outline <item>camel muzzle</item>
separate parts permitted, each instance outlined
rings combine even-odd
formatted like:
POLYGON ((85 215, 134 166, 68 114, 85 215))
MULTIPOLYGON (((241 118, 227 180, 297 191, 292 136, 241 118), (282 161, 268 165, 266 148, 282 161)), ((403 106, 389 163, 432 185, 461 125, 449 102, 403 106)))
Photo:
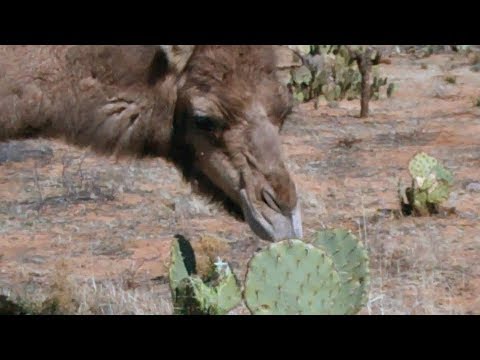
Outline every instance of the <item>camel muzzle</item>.
POLYGON ((256 208, 250 200, 246 190, 242 189, 240 192, 240 200, 241 206, 245 219, 255 234, 261 238, 268 241, 279 241, 289 239, 303 239, 303 233, 301 213, 301 209, 299 201, 293 210, 286 214, 276 211, 269 206, 266 206, 261 209, 256 208))

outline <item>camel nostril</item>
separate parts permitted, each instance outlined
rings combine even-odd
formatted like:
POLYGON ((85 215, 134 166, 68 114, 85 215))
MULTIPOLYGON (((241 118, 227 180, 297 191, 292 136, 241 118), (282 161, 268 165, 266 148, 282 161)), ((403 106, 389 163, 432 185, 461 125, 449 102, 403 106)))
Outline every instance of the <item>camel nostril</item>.
POLYGON ((264 201, 270 208, 279 213, 282 213, 282 211, 279 205, 275 199, 274 195, 269 191, 267 189, 263 189, 262 192, 262 196, 264 201))

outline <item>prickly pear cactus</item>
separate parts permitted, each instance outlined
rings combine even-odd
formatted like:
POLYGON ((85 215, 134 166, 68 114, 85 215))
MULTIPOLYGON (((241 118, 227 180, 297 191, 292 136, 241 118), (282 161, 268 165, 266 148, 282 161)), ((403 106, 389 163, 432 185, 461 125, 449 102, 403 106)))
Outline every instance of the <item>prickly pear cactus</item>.
POLYGON ((412 158, 409 164, 409 170, 413 180, 413 188, 407 189, 407 199, 420 215, 425 215, 432 212, 432 208, 434 208, 444 201, 448 200, 451 187, 453 184, 453 174, 442 166, 436 159, 423 152, 420 152, 412 158))
MULTIPOLYGON (((356 62, 349 49, 358 52, 365 51, 365 47, 361 46, 329 45, 290 45, 289 47, 298 53, 303 59, 304 64, 292 71, 290 80, 287 84, 291 89, 296 100, 300 102, 322 97, 329 101, 336 101, 344 99, 352 100, 360 97, 361 89, 361 75, 356 62)), ((372 100, 379 99, 381 88, 387 84, 387 78, 381 78, 378 72, 378 68, 374 66, 373 82, 371 86, 371 96, 372 100)), ((380 56, 377 50, 372 52, 372 60, 380 56)), ((389 87, 391 91, 387 92, 387 97, 392 95, 393 87, 389 87)))
POLYGON ((191 276, 183 279, 178 285, 176 289, 176 296, 174 306, 175 313, 181 315, 195 315, 210 314, 214 312, 215 297, 214 290, 205 285, 201 279, 195 276, 191 276))
POLYGON ((241 299, 241 291, 233 274, 230 271, 230 275, 226 276, 215 286, 205 284, 202 279, 196 276, 189 277, 182 280, 179 285, 176 305, 177 313, 187 315, 222 315, 226 314, 240 303, 241 299))
POLYGON ((381 78, 377 71, 374 71, 373 77, 374 76, 372 84, 370 89, 371 93, 370 97, 374 100, 378 100, 380 97, 380 92, 381 88, 387 84, 388 79, 386 78, 381 78))
POLYGON ((339 275, 335 269, 332 259, 323 250, 299 240, 289 240, 272 244, 266 249, 256 254, 249 262, 245 285, 244 297, 247 306, 252 313, 258 315, 328 314, 342 314, 344 307, 336 301, 340 288, 341 281, 339 275))
POLYGON ((339 273, 341 284, 340 291, 336 300, 341 308, 343 314, 352 315, 358 313, 368 300, 368 291, 370 283, 369 270, 369 260, 367 252, 360 241, 351 233, 342 229, 320 231, 316 234, 313 241, 313 245, 320 248, 325 249, 328 255, 332 257, 335 267, 339 273))
POLYGON ((418 188, 424 190, 432 185, 431 179, 428 178, 432 175, 432 171, 435 166, 437 166, 438 162, 435 158, 431 157, 425 153, 421 152, 416 155, 410 160, 409 165, 409 170, 411 175, 415 181, 418 188))
POLYGON ((176 314, 193 314, 222 315, 227 313, 241 302, 241 290, 234 275, 231 270, 229 265, 219 260, 216 264, 212 272, 215 276, 207 281, 194 274, 195 270, 188 271, 178 240, 173 242, 171 256, 171 265, 169 271, 170 286, 176 314))

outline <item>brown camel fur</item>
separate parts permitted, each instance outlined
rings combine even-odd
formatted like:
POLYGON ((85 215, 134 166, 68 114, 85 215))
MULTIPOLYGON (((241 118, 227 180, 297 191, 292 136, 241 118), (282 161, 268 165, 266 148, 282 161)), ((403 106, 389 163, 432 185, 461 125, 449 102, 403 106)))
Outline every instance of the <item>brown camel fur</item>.
POLYGON ((275 46, 188 46, 184 45, 116 46, 72 46, 0 46, 0 141, 40 137, 61 138, 73 145, 92 148, 96 153, 123 156, 159 156, 170 160, 180 169, 187 180, 199 185, 200 191, 212 194, 223 194, 237 206, 254 232, 263 239, 274 240, 302 236, 300 209, 295 186, 285 165, 280 146, 279 130, 291 109, 291 99, 287 89, 277 81, 275 69, 275 46))

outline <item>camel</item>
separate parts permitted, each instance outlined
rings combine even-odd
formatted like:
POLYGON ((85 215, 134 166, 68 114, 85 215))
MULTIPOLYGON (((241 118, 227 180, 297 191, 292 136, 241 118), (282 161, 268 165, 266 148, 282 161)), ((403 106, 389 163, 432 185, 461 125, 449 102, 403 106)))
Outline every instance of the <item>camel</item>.
POLYGON ((0 141, 40 138, 63 139, 66 143, 80 147, 89 147, 100 155, 144 157, 149 156, 161 157, 173 163, 199 192, 205 194, 220 194, 230 201, 257 236, 267 241, 277 241, 289 238, 302 238, 301 209, 295 184, 286 166, 281 147, 280 130, 292 107, 292 100, 287 88, 278 81, 276 74, 275 46, 161 45, 116 46, 106 45, 75 45, 47 46, 13 45, 0 47, 0 141))

